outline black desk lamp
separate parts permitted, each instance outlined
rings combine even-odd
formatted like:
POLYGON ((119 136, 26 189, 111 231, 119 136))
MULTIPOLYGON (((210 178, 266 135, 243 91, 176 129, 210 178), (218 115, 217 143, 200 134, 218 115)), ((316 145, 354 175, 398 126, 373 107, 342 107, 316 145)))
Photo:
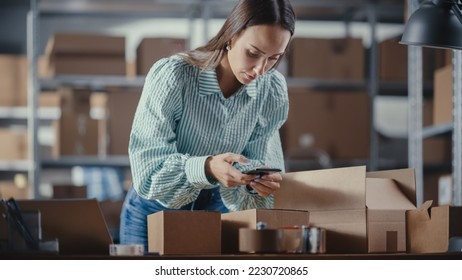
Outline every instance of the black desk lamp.
POLYGON ((425 0, 420 6, 420 8, 413 13, 406 24, 404 32, 400 42, 401 44, 439 48, 462 49, 462 13, 461 11, 462 5, 459 0, 425 0))

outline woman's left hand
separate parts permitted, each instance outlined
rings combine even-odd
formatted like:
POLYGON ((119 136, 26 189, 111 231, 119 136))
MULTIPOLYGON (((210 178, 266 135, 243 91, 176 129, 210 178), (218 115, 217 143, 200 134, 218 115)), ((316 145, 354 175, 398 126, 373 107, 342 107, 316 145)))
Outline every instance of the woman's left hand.
POLYGON ((280 188, 280 182, 282 181, 282 177, 280 173, 274 173, 270 174, 264 175, 261 177, 259 177, 250 182, 249 186, 253 189, 260 195, 264 197, 267 197, 276 191, 280 188))

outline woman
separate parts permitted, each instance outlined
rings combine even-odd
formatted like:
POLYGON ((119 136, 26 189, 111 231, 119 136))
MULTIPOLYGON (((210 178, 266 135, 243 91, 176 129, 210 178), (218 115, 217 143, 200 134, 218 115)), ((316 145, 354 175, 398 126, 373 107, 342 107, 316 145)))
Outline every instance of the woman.
POLYGON ((278 131, 287 118, 288 110, 287 86, 284 78, 275 68, 286 51, 294 31, 295 15, 288 0, 241 0, 233 10, 216 36, 205 45, 189 52, 162 59, 155 63, 147 75, 141 98, 135 115, 130 137, 129 152, 133 184, 126 197, 121 213, 120 244, 144 244, 147 248, 147 215, 167 209, 210 210, 225 212, 254 208, 271 208, 273 204, 273 193, 279 188, 282 177, 278 172, 260 176, 241 173, 257 167, 267 166, 283 169, 284 163, 278 131))

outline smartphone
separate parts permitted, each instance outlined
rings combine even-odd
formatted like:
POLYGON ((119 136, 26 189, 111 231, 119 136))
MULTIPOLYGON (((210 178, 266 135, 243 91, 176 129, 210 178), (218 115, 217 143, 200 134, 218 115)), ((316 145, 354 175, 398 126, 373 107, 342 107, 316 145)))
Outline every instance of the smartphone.
POLYGON ((243 172, 245 174, 255 175, 259 175, 261 176, 276 172, 281 172, 281 169, 275 168, 257 168, 255 169, 243 172))

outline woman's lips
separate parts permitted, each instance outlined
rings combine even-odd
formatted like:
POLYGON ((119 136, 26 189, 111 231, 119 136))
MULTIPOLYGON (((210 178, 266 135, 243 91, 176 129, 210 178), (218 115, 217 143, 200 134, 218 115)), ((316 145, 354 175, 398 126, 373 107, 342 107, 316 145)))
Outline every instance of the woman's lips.
POLYGON ((246 73, 244 73, 247 79, 251 80, 252 82, 256 77, 257 76, 253 76, 246 73))

